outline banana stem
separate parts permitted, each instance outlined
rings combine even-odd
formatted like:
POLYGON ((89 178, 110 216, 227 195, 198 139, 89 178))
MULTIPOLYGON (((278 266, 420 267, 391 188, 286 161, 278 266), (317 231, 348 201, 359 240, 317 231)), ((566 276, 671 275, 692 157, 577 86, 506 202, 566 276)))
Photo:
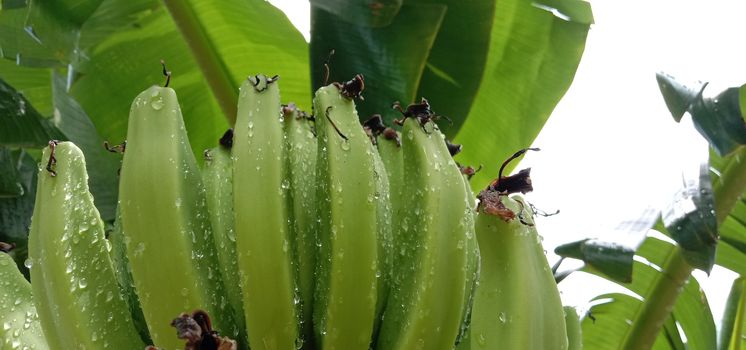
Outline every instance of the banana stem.
POLYGON ((677 245, 673 250, 663 267, 663 279, 658 280, 647 297, 638 317, 632 325, 632 329, 624 341, 623 349, 635 350, 648 349, 652 348, 663 324, 672 311, 676 301, 693 269, 683 258, 681 250, 677 245))
POLYGON ((714 195, 716 200, 715 207, 717 220, 719 224, 723 222, 746 189, 746 146, 743 146, 732 155, 732 160, 720 175, 719 179, 715 180, 713 184, 714 190, 714 195))
POLYGON ((238 87, 234 82, 226 65, 218 55, 217 50, 212 44, 205 30, 188 1, 180 0, 163 0, 163 2, 192 53, 223 113, 231 127, 235 124, 238 96, 238 87))
MULTIPOLYGON (((659 280, 652 288, 636 320, 632 325, 632 329, 624 341, 622 349, 651 349, 665 320, 669 316, 684 285, 694 269, 683 258, 681 248, 677 245, 662 267, 665 278, 659 280)), ((722 173, 719 180, 715 181, 714 187, 716 218, 719 226, 724 221, 746 189, 746 147, 741 147, 733 156, 733 160, 722 173)))

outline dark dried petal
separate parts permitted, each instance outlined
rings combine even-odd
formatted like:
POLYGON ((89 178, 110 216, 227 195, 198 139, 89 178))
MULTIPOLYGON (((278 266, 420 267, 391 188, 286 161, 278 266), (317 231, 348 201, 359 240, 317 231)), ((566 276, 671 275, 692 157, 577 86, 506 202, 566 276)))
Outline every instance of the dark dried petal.
POLYGON ((514 212, 503 204, 502 199, 505 195, 495 191, 489 189, 481 191, 478 196, 479 201, 479 210, 489 214, 497 216, 507 222, 515 218, 516 216, 514 212))
POLYGON ((231 149, 233 145, 233 140, 234 132, 232 128, 229 128, 223 135, 219 140, 219 144, 227 149, 231 149))
POLYGON ((532 183, 530 176, 530 168, 526 168, 521 170, 516 174, 500 178, 497 182, 495 190, 501 193, 508 194, 518 193, 519 192, 524 194, 533 191, 532 183))

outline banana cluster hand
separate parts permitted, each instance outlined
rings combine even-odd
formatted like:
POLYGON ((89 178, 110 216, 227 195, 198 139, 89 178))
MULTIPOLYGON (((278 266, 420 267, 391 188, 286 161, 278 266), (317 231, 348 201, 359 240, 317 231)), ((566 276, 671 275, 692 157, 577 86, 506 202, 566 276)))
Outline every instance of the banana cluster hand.
MULTIPOLYGON (((43 153, 29 247, 33 296, 15 272, 12 287, 22 303, 8 313, 26 312, 30 329, 15 337, 37 349, 141 349, 150 344, 149 349, 335 349, 343 350, 476 349, 566 349, 568 342, 560 299, 527 205, 497 180, 481 193, 478 207, 464 170, 452 158, 459 147, 448 143, 435 122, 438 118, 425 99, 404 109, 396 105, 403 115, 401 132, 385 127, 378 116, 361 125, 355 104, 365 86, 362 74, 345 83, 333 83, 317 90, 313 102, 315 115, 309 116, 292 105, 280 105, 279 78, 257 74, 241 84, 236 125, 220 139, 220 145, 205 152, 205 166, 200 170, 191 149, 175 92, 168 87, 150 87, 136 98, 131 108, 120 182, 119 214, 108 240, 88 189, 83 153, 70 142, 53 142, 43 153)), ((0 253, 0 277, 5 273, 8 259, 0 253)), ((4 332, 19 328, 15 320, 4 332)))

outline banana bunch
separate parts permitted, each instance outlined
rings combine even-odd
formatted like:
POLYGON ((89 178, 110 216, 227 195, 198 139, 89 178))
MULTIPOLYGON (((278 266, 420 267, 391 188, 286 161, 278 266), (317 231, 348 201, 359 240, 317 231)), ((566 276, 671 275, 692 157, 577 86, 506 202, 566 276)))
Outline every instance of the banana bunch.
POLYGON ((29 246, 32 280, 30 288, 0 253, 0 281, 0 302, 11 293, 21 301, 6 310, 8 302, 0 304, 0 321, 8 320, 0 334, 11 334, 10 341, 38 349, 279 349, 378 350, 401 349, 566 349, 567 343, 561 304, 528 209, 522 199, 510 197, 516 177, 501 178, 480 194, 478 207, 468 181, 469 173, 452 159, 460 147, 449 144, 435 122, 436 116, 425 99, 401 110, 401 132, 385 127, 378 116, 361 125, 355 104, 365 86, 360 75, 345 83, 332 83, 317 90, 313 102, 315 115, 309 116, 291 104, 281 105, 279 78, 259 74, 248 78, 240 87, 236 126, 224 134, 217 146, 205 152, 201 170, 191 149, 174 89, 152 86, 137 96, 132 105, 121 167, 118 217, 108 237, 88 189, 84 157, 80 150, 70 142, 51 142, 43 154, 29 246))

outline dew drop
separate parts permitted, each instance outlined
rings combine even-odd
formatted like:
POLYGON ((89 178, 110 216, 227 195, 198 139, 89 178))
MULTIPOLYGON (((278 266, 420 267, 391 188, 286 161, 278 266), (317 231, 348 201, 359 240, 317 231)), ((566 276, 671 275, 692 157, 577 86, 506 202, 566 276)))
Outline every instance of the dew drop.
POLYGON ((150 107, 151 107, 157 111, 159 111, 164 108, 163 107, 163 96, 161 96, 160 92, 156 92, 150 98, 150 107))

